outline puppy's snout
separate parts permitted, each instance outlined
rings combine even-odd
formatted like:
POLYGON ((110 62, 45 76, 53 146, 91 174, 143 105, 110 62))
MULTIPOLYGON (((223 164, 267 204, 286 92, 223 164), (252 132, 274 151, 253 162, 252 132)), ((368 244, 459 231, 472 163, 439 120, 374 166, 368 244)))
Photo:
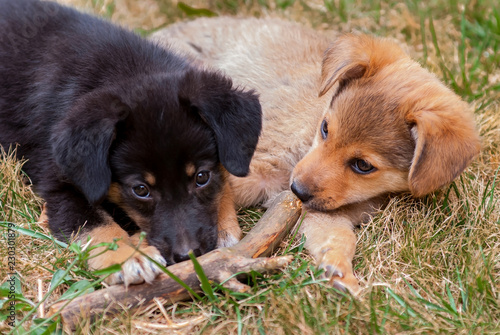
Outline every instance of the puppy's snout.
POLYGON ((298 182, 294 180, 291 186, 292 191, 301 201, 305 203, 306 202, 313 198, 313 196, 306 187, 305 187, 298 182))
POLYGON ((174 251, 173 258, 175 263, 177 263, 185 261, 190 259, 189 255, 189 251, 191 251, 192 249, 193 254, 197 257, 202 255, 201 250, 198 248, 194 249, 182 248, 184 249, 174 251))

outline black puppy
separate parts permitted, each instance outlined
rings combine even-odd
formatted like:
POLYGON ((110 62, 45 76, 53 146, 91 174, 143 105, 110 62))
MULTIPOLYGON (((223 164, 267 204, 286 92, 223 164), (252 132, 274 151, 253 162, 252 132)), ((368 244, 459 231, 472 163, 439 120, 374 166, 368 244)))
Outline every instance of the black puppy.
POLYGON ((68 239, 76 232, 83 242, 92 237, 92 244, 117 240, 118 249, 91 258, 89 266, 98 269, 125 261, 122 271, 109 278, 108 283, 138 283, 154 279, 159 269, 133 249, 138 239, 131 235, 139 230, 147 232, 147 240, 140 247, 144 253, 161 262, 173 263, 187 259, 189 249, 198 255, 238 240, 240 233, 226 179, 227 171, 237 176, 245 176, 261 130, 261 110, 256 94, 233 88, 230 80, 217 73, 196 69, 182 58, 107 22, 51 2, 28 0, 0 0, 0 144, 5 148, 18 145, 17 155, 28 160, 24 167, 38 192, 46 201, 50 229, 58 239, 68 239))

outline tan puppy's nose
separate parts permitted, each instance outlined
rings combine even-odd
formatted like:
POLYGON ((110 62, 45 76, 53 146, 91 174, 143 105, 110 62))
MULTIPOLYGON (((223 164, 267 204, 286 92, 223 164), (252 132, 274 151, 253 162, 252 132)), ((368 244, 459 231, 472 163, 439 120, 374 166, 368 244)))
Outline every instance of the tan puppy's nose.
POLYGON ((309 190, 298 182, 294 180, 292 184, 291 185, 291 189, 294 194, 304 203, 308 201, 313 198, 313 195, 309 193, 309 190))

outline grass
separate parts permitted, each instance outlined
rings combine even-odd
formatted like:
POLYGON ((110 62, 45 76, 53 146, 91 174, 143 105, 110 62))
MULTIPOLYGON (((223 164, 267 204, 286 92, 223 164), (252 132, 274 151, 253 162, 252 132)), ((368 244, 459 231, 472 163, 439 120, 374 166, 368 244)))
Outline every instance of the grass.
MULTIPOLYGON (((294 261, 286 271, 266 277, 254 272, 249 276, 250 292, 236 293, 217 286, 205 287, 207 294, 193 301, 164 306, 161 302, 105 317, 92 324, 84 319, 76 334, 149 334, 153 333, 258 334, 376 334, 380 333, 403 334, 429 333, 450 334, 495 334, 500 332, 500 180, 500 8, 495 0, 370 1, 340 0, 221 0, 180 2, 165 0, 60 0, 106 17, 145 35, 170 23, 200 15, 276 16, 298 21, 321 30, 349 31, 354 30, 392 37, 407 45, 410 53, 426 67, 435 73, 475 108, 478 125, 483 141, 482 153, 454 183, 420 200, 403 197, 394 198, 387 208, 358 230, 358 244, 354 267, 364 289, 358 299, 337 291, 321 280, 312 260, 303 249, 300 237, 291 243, 285 241, 279 254, 294 254, 294 261)), ((86 251, 76 244, 68 247, 52 239, 46 227, 36 223, 42 202, 23 181, 22 163, 14 160, 12 154, 4 153, 0 162, 0 216, 1 242, 0 332, 43 334, 62 333, 57 314, 52 320, 46 316, 47 309, 61 297, 78 295, 101 287, 100 281, 85 265, 86 251), (17 329, 8 326, 9 289, 8 253, 9 223, 19 229, 15 236, 16 250, 16 279, 15 290, 17 329)), ((239 212, 242 225, 246 232, 263 213, 258 209, 245 209, 239 212)))

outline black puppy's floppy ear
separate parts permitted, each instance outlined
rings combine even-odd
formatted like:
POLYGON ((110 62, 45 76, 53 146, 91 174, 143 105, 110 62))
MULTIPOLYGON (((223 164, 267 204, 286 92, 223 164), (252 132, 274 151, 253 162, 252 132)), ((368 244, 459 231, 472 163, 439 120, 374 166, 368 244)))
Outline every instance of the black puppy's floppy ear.
POLYGON ((192 109, 196 109, 200 116, 215 133, 220 161, 230 174, 240 177, 245 177, 249 172, 249 165, 257 144, 262 125, 262 116, 261 107, 257 95, 252 91, 245 91, 233 88, 231 80, 217 73, 203 71, 187 72, 180 94, 181 100, 189 101, 192 109))
POLYGON ((115 127, 118 122, 125 119, 129 113, 129 108, 114 95, 106 92, 90 92, 73 105, 67 115, 55 128, 52 138, 52 148, 56 163, 62 173, 73 185, 77 186, 91 204, 95 204, 101 202, 108 192, 111 182, 111 172, 108 159, 109 149, 115 136, 115 127))

